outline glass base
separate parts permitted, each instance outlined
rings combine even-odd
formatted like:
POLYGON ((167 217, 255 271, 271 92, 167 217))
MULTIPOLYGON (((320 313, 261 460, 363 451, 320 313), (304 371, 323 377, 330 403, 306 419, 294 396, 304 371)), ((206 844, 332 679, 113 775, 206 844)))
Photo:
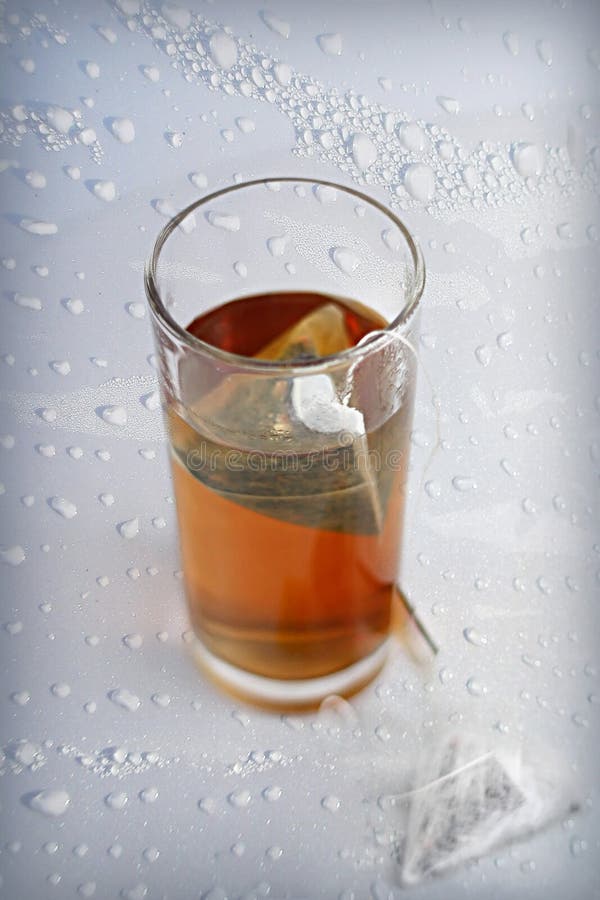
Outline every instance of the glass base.
POLYGON ((280 680, 264 677, 239 668, 221 659, 213 654, 197 639, 190 645, 195 661, 220 685, 241 698, 261 705, 285 708, 312 707, 329 695, 336 694, 347 696, 357 691, 373 679, 386 662, 390 644, 389 637, 369 656, 343 669, 321 677, 306 679, 280 680))

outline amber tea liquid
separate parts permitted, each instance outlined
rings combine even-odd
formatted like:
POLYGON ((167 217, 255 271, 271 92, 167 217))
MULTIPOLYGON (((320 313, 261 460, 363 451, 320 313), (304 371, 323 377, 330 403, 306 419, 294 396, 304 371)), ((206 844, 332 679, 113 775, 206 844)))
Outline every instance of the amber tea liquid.
MULTIPOLYGON (((359 437, 319 434, 316 452, 309 424, 294 422, 303 409, 291 403, 293 388, 284 380, 256 380, 253 385, 230 383, 217 385, 199 405, 197 417, 168 405, 174 483, 187 597, 194 630, 209 652, 242 670, 275 679, 311 679, 340 671, 375 652, 387 639, 401 544, 405 474, 411 406, 410 396, 381 426, 359 437), (244 434, 262 417, 269 422, 269 434, 261 433, 261 454, 248 446, 244 434), (210 423, 226 409, 232 426, 215 433, 210 423)), ((253 296, 231 301, 194 320, 186 330, 212 345, 243 356, 292 361, 338 353, 387 323, 376 313, 357 303, 314 293, 282 293, 253 296)), ((365 382, 363 392, 375 389, 365 382)))

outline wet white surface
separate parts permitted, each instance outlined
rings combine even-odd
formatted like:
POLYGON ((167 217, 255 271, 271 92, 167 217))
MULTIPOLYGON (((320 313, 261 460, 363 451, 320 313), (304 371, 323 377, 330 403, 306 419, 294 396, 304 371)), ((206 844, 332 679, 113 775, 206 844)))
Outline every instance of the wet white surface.
MULTIPOLYGON (((126 0, 105 3, 43 0, 28 11, 19 3, 0 3, 3 82, 0 141, 2 295, 0 342, 0 534, 2 705, 0 897, 16 898, 358 898, 396 897, 388 821, 380 818, 377 797, 395 790, 442 727, 477 728, 499 745, 517 739, 542 768, 551 757, 561 773, 556 821, 544 832, 412 891, 425 898, 592 898, 599 841, 597 758, 600 541, 597 484, 600 456, 598 307, 600 22, 594 2, 502 4, 443 2, 280 2, 268 8, 238 0, 156 5, 126 0), (428 379, 419 380, 402 582, 442 650, 428 669, 419 669, 400 651, 375 683, 354 701, 362 735, 342 743, 312 716, 277 716, 241 706, 205 682, 192 662, 149 321, 142 291, 142 267, 165 216, 212 189, 245 178, 299 173, 358 185, 395 209, 419 236, 428 270, 419 352, 440 412, 441 447, 432 455, 437 423, 428 379)), ((285 242, 275 230, 268 254, 295 278, 295 235, 285 242)), ((339 246, 335 264, 351 274, 358 264, 352 250, 339 246)), ((231 232, 241 229, 235 214, 212 223, 231 232)), ((235 270, 242 280, 254 261, 240 259, 235 270)))

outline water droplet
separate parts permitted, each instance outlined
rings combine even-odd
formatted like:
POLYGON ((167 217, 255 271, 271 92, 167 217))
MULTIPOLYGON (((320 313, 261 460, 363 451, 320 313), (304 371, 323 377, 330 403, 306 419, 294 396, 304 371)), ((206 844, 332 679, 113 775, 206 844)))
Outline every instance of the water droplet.
POLYGON ((122 889, 120 893, 121 900, 142 900, 147 896, 148 888, 144 883, 139 883, 128 889, 122 889))
POLYGON ((239 858, 244 854, 246 849, 246 845, 242 841, 238 841, 231 846, 230 851, 233 855, 239 858))
POLYGON ((80 132, 78 137, 80 142, 85 146, 89 146, 93 144, 97 141, 97 137, 96 133, 94 129, 90 127, 85 128, 80 132))
POLYGON ((280 858, 283 854, 283 849, 276 845, 271 847, 266 850, 265 854, 268 858, 272 860, 276 860, 280 858))
POLYGON ((406 149, 413 152, 423 152, 426 148, 428 143, 428 139, 421 126, 414 122, 401 123, 398 133, 400 143, 406 149))
POLYGON ((140 700, 136 695, 125 689, 115 689, 108 694, 109 698, 115 705, 132 712, 137 710, 141 704, 140 700))
POLYGON ((292 70, 290 66, 285 63, 277 62, 273 68, 275 79, 280 86, 286 86, 290 84, 292 76, 292 70))
POLYGON ((204 812, 209 815, 213 814, 217 811, 218 807, 217 801, 213 798, 209 797, 205 797, 200 799, 198 803, 198 807, 204 812))
POLYGON ((9 546, 5 545, 0 545, 0 562, 14 567, 20 565, 25 560, 26 555, 22 547, 18 545, 9 546))
POLYGON ((100 68, 97 63, 92 61, 85 62, 84 68, 85 72, 90 79, 95 80, 100 77, 100 68))
POLYGON ((58 226, 54 223, 24 218, 19 223, 19 227, 23 230, 29 233, 40 236, 47 236, 56 234, 58 231, 58 226))
POLYGON ((161 692, 158 692, 152 695, 151 699, 153 703, 161 708, 165 708, 169 706, 171 701, 171 698, 169 694, 161 692))
POLYGON ((117 196, 116 186, 114 182, 109 180, 98 180, 93 183, 92 188, 94 195, 98 198, 106 202, 112 202, 117 196))
POLYGON ((291 31, 291 27, 289 23, 276 16, 275 14, 266 10, 261 10, 260 16, 265 25, 272 31, 285 39, 289 38, 291 31))
POLYGON ((105 804, 111 809, 119 811, 124 808, 128 801, 128 795, 124 792, 110 792, 105 798, 105 804))
MULTIPOLYGON (((140 521, 137 515, 132 519, 128 519, 124 522, 120 522, 117 526, 117 529, 120 535, 127 540, 130 540, 140 533, 140 521)), ((101 497, 105 497, 107 495, 102 494, 101 497)))
POLYGON ((150 411, 155 411, 159 409, 161 405, 160 393, 156 390, 144 395, 140 398, 143 405, 150 411))
POLYGON ((475 355, 478 361, 482 366, 486 367, 490 364, 492 357, 492 350, 486 345, 479 345, 475 350, 475 355))
POLYGON ((354 163, 362 172, 373 164, 377 158, 377 151, 373 142, 367 135, 360 133, 355 133, 351 140, 351 152, 354 163))
POLYGON ((506 350, 512 345, 513 341, 513 337, 512 332, 508 331, 499 334, 496 340, 497 346, 502 350, 506 350))
POLYGON ((441 486, 439 482, 435 480, 430 480, 425 483, 424 488, 427 494, 433 499, 438 499, 441 495, 441 486))
POLYGON ((282 788, 276 785, 265 788, 262 792, 262 797, 268 802, 274 802, 280 799, 283 793, 282 788))
POLYGON ((466 689, 472 696, 476 697, 480 697, 486 695, 488 690, 486 686, 482 683, 475 677, 470 677, 466 683, 466 689))
POLYGON ((436 179, 433 170, 426 164, 417 163, 409 166, 406 171, 404 177, 404 185, 410 196, 419 201, 425 202, 431 199, 435 192, 436 179))
POLYGON ((120 405, 115 405, 113 406, 106 406, 102 408, 100 414, 102 419, 109 424, 120 427, 126 426, 128 417, 126 409, 120 405))
POLYGON ((206 214, 206 218, 211 225, 232 232, 237 232, 240 228, 240 218, 236 215, 224 213, 214 210, 209 210, 206 214))
POLYGON ((551 44, 548 40, 538 40, 536 43, 536 49, 539 59, 548 66, 551 66, 553 61, 553 48, 551 44))
POLYGON ((159 857, 160 853, 158 849, 154 847, 148 847, 143 852, 143 856, 145 860, 152 863, 156 861, 159 857))
POLYGON ((34 311, 40 311, 44 308, 42 302, 38 297, 24 295, 14 291, 11 296, 12 301, 18 306, 22 308, 34 311))
POLYGON ((30 170, 25 173, 24 177, 27 184, 35 190, 44 189, 47 184, 47 180, 43 173, 36 170, 30 170))
POLYGON ((252 800, 252 794, 246 789, 236 789, 228 795, 228 801, 234 808, 247 808, 252 800))
POLYGON ((64 790, 49 789, 40 791, 25 799, 26 805, 31 809, 47 817, 56 818, 63 816, 67 809, 70 803, 70 795, 64 790))
POLYGON ((143 644, 143 637, 138 633, 131 633, 124 636, 122 640, 123 644, 130 649, 135 650, 140 649, 143 644))
POLYGON ((84 304, 81 299, 77 298, 68 298, 63 301, 63 306, 73 315, 80 315, 85 309, 84 304))
POLYGON ((192 16, 190 10, 172 3, 164 3, 161 7, 161 12, 165 19, 173 26, 183 32, 187 31, 191 23, 192 16))
POLYGON ((574 857, 578 857, 587 851, 588 847, 587 841, 577 836, 573 836, 570 841, 570 852, 574 857))
POLYGON ((517 33, 510 31, 506 31, 503 36, 503 42, 507 50, 512 56, 516 57, 519 52, 519 37, 517 33))
POLYGON ((567 222, 559 224, 556 229, 558 237, 563 240, 569 240, 573 238, 573 229, 571 224, 567 222))
POLYGON ((139 796, 141 801, 145 803, 154 803, 158 799, 159 793, 158 789, 152 786, 144 789, 141 791, 139 796))
POLYGON ((319 184, 314 186, 313 193, 317 200, 322 204, 326 204, 336 202, 337 198, 337 190, 327 185, 319 184))
POLYGON ((223 31, 218 31, 211 35, 209 42, 209 52, 214 63, 222 68, 227 70, 234 66, 238 58, 238 49, 236 43, 232 37, 223 31))
POLYGON ((110 126, 112 132, 115 138, 120 142, 124 144, 128 144, 134 141, 135 137, 135 128, 133 122, 128 118, 116 118, 111 121, 110 126))
POLYGON ((445 96, 438 96, 436 99, 438 104, 443 110, 449 114, 456 115, 460 110, 460 105, 458 101, 454 98, 445 96))
POLYGON ((236 120, 236 124, 239 130, 244 134, 249 134, 254 132, 256 128, 255 122, 251 119, 247 117, 237 117, 236 120))
POLYGON ((321 800, 321 806, 328 811, 332 813, 336 813, 341 807, 341 802, 339 798, 334 795, 325 795, 321 800))
POLYGON ((51 691, 53 695, 61 699, 66 699, 71 693, 71 689, 69 685, 63 682, 59 682, 51 685, 51 691))
POLYGON ((474 628, 468 627, 463 630, 463 634, 465 639, 474 646, 481 647, 487 646, 488 640, 486 635, 481 633, 474 628))
POLYGON ((278 257, 283 256, 290 238, 286 235, 282 236, 275 236, 267 239, 267 248, 270 254, 274 257, 278 257))
POLYGON ((352 250, 346 247, 333 247, 330 253, 331 258, 340 271, 347 275, 352 275, 360 265, 361 260, 352 250))
POLYGON ((48 502, 51 509, 65 519, 73 519, 77 514, 77 508, 75 504, 65 498, 57 497, 51 497, 48 502))
POLYGON ((185 138, 185 133, 178 131, 165 131, 165 138, 168 144, 174 149, 180 149, 184 142, 185 138))
POLYGON ((394 229, 384 229, 381 234, 382 241, 391 251, 396 252, 400 249, 401 243, 398 231, 394 229))
POLYGON ((160 78, 160 72, 158 68, 154 66, 144 66, 142 69, 142 73, 146 79, 154 83, 158 82, 160 78))
POLYGON ((337 33, 326 33, 318 35, 317 40, 318 44, 323 53, 332 56, 337 56, 341 55, 343 48, 343 40, 341 34, 337 33))
POLYGON ((452 480, 453 487, 458 491, 462 492, 466 492, 474 490, 478 487, 474 479, 470 477, 460 476, 455 476, 452 480))
POLYGON ((572 715, 571 719, 574 725, 578 726, 576 727, 587 728, 589 725, 589 720, 582 715, 578 713, 572 715))
POLYGON ((71 367, 69 362, 65 360, 57 360, 55 361, 51 361, 49 365, 52 370, 58 374, 64 376, 68 375, 71 371, 71 367))
POLYGON ((512 160, 515 168, 522 177, 530 177, 542 174, 544 167, 544 152, 538 145, 530 143, 520 143, 512 147, 512 160))

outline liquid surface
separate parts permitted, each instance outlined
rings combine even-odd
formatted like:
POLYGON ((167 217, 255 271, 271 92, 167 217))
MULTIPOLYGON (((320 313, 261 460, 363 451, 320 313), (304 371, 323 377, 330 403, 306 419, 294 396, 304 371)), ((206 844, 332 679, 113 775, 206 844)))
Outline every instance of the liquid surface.
MULTIPOLYGON (((363 390, 358 408, 343 406, 334 395, 321 401, 329 416, 351 417, 354 429, 341 444, 337 433, 318 432, 310 418, 316 385, 303 394, 308 380, 243 374, 213 385, 190 410, 168 409, 173 473, 187 595, 194 630, 210 651, 242 669, 280 679, 312 678, 341 670, 373 652, 387 637, 401 542, 405 472, 412 393, 409 386, 403 405, 374 429, 357 428, 371 395, 363 390)), ((320 294, 258 295, 233 301, 193 321, 190 333, 231 352, 271 359, 300 359, 329 354, 351 346, 385 322, 365 307, 320 294)))

